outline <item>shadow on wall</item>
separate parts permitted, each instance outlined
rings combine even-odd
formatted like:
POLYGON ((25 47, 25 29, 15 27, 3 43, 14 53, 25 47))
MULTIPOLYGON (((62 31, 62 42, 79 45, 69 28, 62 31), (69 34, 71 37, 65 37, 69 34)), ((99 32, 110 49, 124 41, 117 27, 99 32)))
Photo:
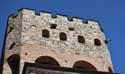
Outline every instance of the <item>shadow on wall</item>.
POLYGON ((20 56, 18 54, 14 54, 8 58, 7 61, 11 69, 12 73, 13 74, 19 74, 20 62, 20 56))

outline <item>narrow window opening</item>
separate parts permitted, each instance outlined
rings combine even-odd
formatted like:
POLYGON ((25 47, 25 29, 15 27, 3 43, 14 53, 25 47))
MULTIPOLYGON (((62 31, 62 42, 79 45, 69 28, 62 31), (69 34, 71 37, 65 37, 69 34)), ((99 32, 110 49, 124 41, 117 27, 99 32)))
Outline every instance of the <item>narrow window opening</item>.
POLYGON ((56 29, 57 25, 58 24, 51 24, 51 29, 56 29))
POLYGON ((101 41, 98 39, 94 39, 94 44, 97 46, 101 46, 101 41))
POLYGON ((43 30, 42 32, 42 36, 48 38, 49 38, 49 31, 47 30, 43 30))
POLYGON ((65 33, 61 32, 60 35, 60 40, 66 41, 67 39, 67 37, 65 33))
POLYGON ((71 31, 72 31, 76 30, 72 27, 69 27, 70 32, 71 31))
POLYGON ((81 43, 85 43, 85 40, 83 36, 79 35, 78 38, 78 42, 81 43))

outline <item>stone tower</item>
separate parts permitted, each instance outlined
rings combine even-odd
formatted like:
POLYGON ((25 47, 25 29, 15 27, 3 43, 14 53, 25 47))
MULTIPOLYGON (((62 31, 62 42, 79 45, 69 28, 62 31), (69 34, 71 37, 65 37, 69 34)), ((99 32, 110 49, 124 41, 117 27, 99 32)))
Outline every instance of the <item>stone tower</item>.
POLYGON ((6 36, 4 52, 3 69, 3 74, 21 74, 23 69, 24 64, 25 62, 38 63, 54 65, 62 67, 77 68, 78 68, 89 71, 97 71, 112 72, 113 70, 112 62, 111 61, 107 46, 107 42, 104 34, 97 21, 89 20, 85 23, 82 19, 76 18, 72 18, 72 20, 68 20, 68 17, 61 15, 52 16, 50 13, 44 12, 40 12, 40 14, 39 15, 35 14, 35 11, 28 9, 20 9, 17 16, 13 15, 9 16, 8 21, 7 33, 6 36))

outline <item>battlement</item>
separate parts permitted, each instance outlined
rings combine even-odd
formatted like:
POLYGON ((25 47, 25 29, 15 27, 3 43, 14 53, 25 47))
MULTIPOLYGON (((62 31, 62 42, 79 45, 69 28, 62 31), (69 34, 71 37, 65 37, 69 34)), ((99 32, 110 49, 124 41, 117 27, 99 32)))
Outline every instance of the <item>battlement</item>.
MULTIPOLYGON (((97 48, 100 49, 106 48, 105 39, 104 33, 100 30, 100 26, 99 26, 98 22, 97 22, 93 20, 88 20, 87 23, 83 22, 83 20, 79 18, 75 17, 71 18, 73 19, 71 20, 70 21, 68 17, 64 15, 58 14, 55 16, 48 12, 40 12, 39 15, 35 13, 35 11, 27 9, 22 9, 20 10, 19 10, 18 14, 14 15, 11 15, 9 19, 11 20, 8 22, 12 22, 10 25, 10 26, 14 24, 15 23, 16 30, 19 30, 20 27, 22 27, 19 33, 21 34, 21 38, 20 40, 22 44, 27 43, 36 43, 41 44, 43 45, 51 48, 63 50, 63 53, 66 49, 66 52, 77 53, 85 53, 83 52, 87 50, 82 49, 80 48, 85 48, 89 49, 93 48, 94 52, 97 48), (20 19, 21 21, 20 26, 18 25, 16 25, 20 19), (64 46, 66 47, 64 50, 64 46), (71 50, 74 49, 74 51, 71 50), (16 21, 11 21, 14 20, 16 21), (58 42, 58 46, 57 44, 58 42)), ((100 54, 96 54, 99 56, 100 56, 100 54)), ((103 50, 98 50, 101 51, 103 50)), ((16 35, 15 36, 16 38, 16 35)))
POLYGON ((37 13, 34 11, 30 9, 21 9, 17 12, 19 13, 15 15, 16 14, 11 15, 10 18, 13 18, 19 15, 23 15, 32 16, 38 16, 43 18, 54 19, 58 20, 59 19, 66 22, 76 23, 80 23, 75 25, 83 24, 86 25, 93 27, 97 29, 100 29, 100 27, 99 23, 95 20, 90 19, 86 20, 81 19, 83 18, 73 17, 70 19, 68 16, 60 14, 58 14, 54 15, 56 16, 52 15, 52 13, 43 11, 38 13, 37 13))

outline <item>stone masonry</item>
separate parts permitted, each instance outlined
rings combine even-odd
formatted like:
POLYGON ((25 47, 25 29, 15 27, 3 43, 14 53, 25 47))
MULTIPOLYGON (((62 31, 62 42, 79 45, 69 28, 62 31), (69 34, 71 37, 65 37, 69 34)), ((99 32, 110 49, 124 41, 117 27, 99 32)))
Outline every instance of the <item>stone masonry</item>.
POLYGON ((113 70, 112 62, 111 61, 110 56, 106 42, 106 39, 104 33, 101 29, 97 21, 89 20, 85 23, 82 19, 76 18, 72 18, 72 20, 68 20, 68 17, 61 15, 56 15, 55 18, 52 14, 45 12, 40 12, 40 14, 39 15, 35 14, 35 11, 28 9, 21 9, 16 16, 14 15, 9 16, 8 21, 8 26, 7 31, 6 42, 4 51, 5 51, 4 55, 3 68, 3 74, 10 74, 12 73, 11 68, 8 63, 8 58, 15 54, 19 55, 20 63, 19 70, 20 74, 22 73, 23 67, 25 62, 28 62, 35 63, 35 60, 41 56, 48 56, 53 58, 58 62, 60 66, 64 67, 68 67, 73 68, 73 65, 78 61, 85 61, 92 65, 99 71, 109 72, 110 71, 109 69, 113 70), (45 31, 45 34, 43 34, 44 32, 42 31, 45 31), (60 36, 65 36, 61 38, 60 36), (79 39, 78 36, 81 36, 79 39), (63 33, 62 34, 62 35, 59 34, 63 33), (48 36, 47 34, 48 32, 48 36))

